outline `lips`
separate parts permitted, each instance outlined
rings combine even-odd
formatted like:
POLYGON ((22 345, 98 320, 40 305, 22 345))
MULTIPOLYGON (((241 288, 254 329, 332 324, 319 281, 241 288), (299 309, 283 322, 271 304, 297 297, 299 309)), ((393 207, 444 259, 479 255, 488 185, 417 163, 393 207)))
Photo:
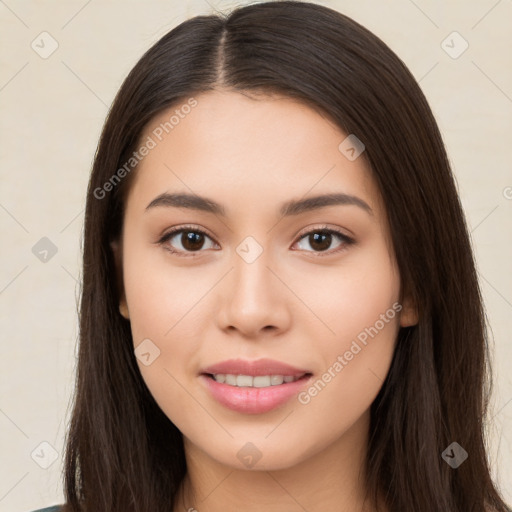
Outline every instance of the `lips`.
POLYGON ((238 359, 224 361, 204 368, 200 373, 208 375, 219 374, 248 375, 253 376, 278 375, 300 377, 311 372, 307 369, 294 367, 288 364, 269 359, 261 359, 253 361, 238 359))
POLYGON ((252 361, 238 359, 226 361, 204 368, 199 376, 200 381, 213 399, 223 406, 237 412, 247 414, 261 414, 277 408, 289 402, 292 397, 297 395, 311 380, 313 374, 306 369, 295 367, 275 360, 263 359, 252 361))

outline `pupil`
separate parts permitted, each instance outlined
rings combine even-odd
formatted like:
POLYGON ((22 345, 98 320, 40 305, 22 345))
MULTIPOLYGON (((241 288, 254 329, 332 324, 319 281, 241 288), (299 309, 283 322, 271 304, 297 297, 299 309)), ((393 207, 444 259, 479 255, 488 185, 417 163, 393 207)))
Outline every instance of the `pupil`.
POLYGON ((312 236, 314 241, 312 244, 310 240, 310 245, 314 248, 318 249, 319 251, 323 251, 328 249, 330 245, 331 241, 331 234, 325 233, 320 234, 316 233, 317 234, 310 235, 310 237, 312 236), (323 236, 323 240, 319 243, 319 238, 320 240, 323 236), (316 248, 315 246, 316 243, 316 248))
POLYGON ((201 248, 204 242, 203 235, 199 233, 191 232, 187 232, 182 234, 182 244, 185 249, 190 250, 196 250, 201 248))

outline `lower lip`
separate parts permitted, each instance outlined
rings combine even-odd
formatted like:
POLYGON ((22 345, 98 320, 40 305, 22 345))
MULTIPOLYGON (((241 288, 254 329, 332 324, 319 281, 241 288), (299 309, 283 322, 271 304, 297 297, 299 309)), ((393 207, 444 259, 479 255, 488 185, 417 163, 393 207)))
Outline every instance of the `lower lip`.
POLYGON ((238 387, 218 382, 207 375, 203 374, 199 376, 207 388, 212 395, 219 403, 228 408, 235 411, 248 414, 261 414, 272 410, 282 405, 288 401, 301 390, 311 378, 309 374, 296 381, 273 386, 260 388, 252 387, 238 387))

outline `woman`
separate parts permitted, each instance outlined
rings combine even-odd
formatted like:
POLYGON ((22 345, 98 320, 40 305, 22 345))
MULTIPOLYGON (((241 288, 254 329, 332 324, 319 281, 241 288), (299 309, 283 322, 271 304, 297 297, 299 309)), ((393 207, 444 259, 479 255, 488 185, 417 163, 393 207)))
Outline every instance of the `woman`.
POLYGON ((64 511, 302 511, 508 511, 490 477, 482 429, 489 392, 485 320, 467 228, 441 136, 422 92, 399 58, 378 38, 347 17, 317 4, 277 1, 239 8, 227 16, 197 16, 170 31, 141 58, 121 87, 106 121, 91 174, 86 209, 77 393, 67 442, 64 511))

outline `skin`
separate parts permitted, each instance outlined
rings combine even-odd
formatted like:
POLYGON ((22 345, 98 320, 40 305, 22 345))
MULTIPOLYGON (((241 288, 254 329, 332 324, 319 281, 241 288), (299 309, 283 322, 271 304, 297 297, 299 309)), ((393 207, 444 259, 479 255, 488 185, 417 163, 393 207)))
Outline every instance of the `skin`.
MULTIPOLYGON (((165 415, 183 432, 188 472, 174 512, 191 509, 203 512, 233 510, 279 512, 342 510, 374 510, 364 502, 363 476, 369 426, 369 410, 389 369, 399 326, 415 325, 418 314, 406 298, 400 302, 400 279, 391 242, 385 207, 364 158, 349 161, 337 147, 348 136, 323 114, 297 101, 279 96, 259 96, 219 90, 194 96, 199 104, 141 161, 128 193, 121 239, 112 245, 122 280, 120 313, 131 322, 134 348, 148 338, 161 352, 148 367, 137 360, 143 378, 165 415), (347 350, 360 332, 375 322, 398 301, 403 307, 307 405, 294 398, 275 410, 262 414, 245 414, 227 409, 212 398, 197 376, 204 367, 230 358, 275 359, 312 372, 315 381, 347 350), (283 218, 278 214, 282 202, 332 192, 351 194, 367 202, 373 213, 354 205, 334 205, 283 218), (162 206, 146 209, 150 202, 164 192, 187 192, 210 198, 224 206, 227 217, 185 208, 162 206), (187 253, 180 233, 163 245, 157 242, 172 227, 190 223, 208 233, 202 248, 187 253), (339 230, 356 241, 348 246, 334 234, 322 253, 306 233, 325 227, 339 230), (247 236, 252 236, 264 251, 249 265, 235 250, 247 236), (249 442, 256 446, 262 458, 250 469, 236 455, 249 442), (186 256, 169 253, 169 245, 186 256)), ((142 135, 142 141, 174 112, 175 106, 152 120, 142 135)))

